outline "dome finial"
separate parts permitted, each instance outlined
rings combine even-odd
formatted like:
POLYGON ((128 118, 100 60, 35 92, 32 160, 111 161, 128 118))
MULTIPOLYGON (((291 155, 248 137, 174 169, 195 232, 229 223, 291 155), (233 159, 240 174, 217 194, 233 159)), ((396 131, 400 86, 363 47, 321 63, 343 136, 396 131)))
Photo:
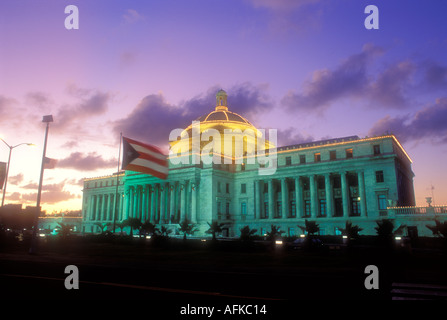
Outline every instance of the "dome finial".
POLYGON ((221 89, 217 92, 216 97, 216 111, 221 110, 227 111, 228 110, 227 101, 227 93, 222 89, 221 89))

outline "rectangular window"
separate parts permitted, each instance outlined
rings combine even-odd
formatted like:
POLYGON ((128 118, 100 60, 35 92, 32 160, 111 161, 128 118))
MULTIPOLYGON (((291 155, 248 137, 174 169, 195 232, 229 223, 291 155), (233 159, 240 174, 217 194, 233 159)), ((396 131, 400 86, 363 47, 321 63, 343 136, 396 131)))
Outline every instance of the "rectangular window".
POLYGON ((375 172, 376 174, 376 181, 377 183, 384 182, 384 178, 383 171, 377 171, 375 172))
POLYGON ((226 204, 226 212, 227 218, 229 216, 230 212, 230 204, 228 201, 226 204))
POLYGON ((265 213, 264 218, 268 218, 269 216, 269 207, 268 202, 264 202, 264 211, 265 213))
POLYGON ((361 211, 360 206, 360 202, 358 197, 356 197, 351 199, 351 215, 354 216, 360 216, 361 211))
POLYGON ((221 214, 222 213, 221 208, 221 203, 219 200, 217 203, 217 210, 218 214, 221 214))
POLYGON ((285 158, 286 162, 286 165, 291 165, 292 164, 292 160, 290 156, 289 156, 285 158))
POLYGON ((381 154, 380 145, 373 145, 373 154, 375 155, 379 155, 381 154))
POLYGON ((336 160, 336 152, 337 151, 334 150, 330 151, 330 160, 336 160))
POLYGON ((387 202, 386 195, 382 194, 381 194, 379 195, 378 196, 378 206, 379 210, 386 210, 387 208, 387 202))
POLYGON ((348 159, 353 158, 353 149, 351 148, 347 149, 346 150, 346 158, 348 159))
POLYGON ((296 201, 294 200, 292 200, 290 204, 291 206, 291 217, 296 217, 296 201))
POLYGON ((247 212, 246 207, 247 209, 246 202, 242 202, 241 205, 241 214, 242 216, 246 216, 247 212))
POLYGON ((320 216, 326 216, 326 201, 325 199, 321 199, 319 200, 320 208, 320 216))
POLYGON ((301 155, 299 156, 300 160, 300 164, 305 164, 306 163, 306 159, 305 155, 301 155))
POLYGON ((226 193, 230 193, 230 189, 229 191, 230 188, 229 183, 226 183, 226 193))
POLYGON ((282 203, 281 201, 277 201, 276 206, 276 217, 280 218, 281 216, 282 218, 282 203))
POLYGON ((310 200, 305 200, 304 203, 304 213, 305 217, 310 217, 311 213, 311 205, 310 200))
POLYGON ((247 184, 243 183, 241 185, 241 193, 244 194, 246 193, 246 185, 247 184))
POLYGON ((321 160, 321 154, 319 153, 315 153, 314 156, 314 161, 316 162, 320 162, 321 160))

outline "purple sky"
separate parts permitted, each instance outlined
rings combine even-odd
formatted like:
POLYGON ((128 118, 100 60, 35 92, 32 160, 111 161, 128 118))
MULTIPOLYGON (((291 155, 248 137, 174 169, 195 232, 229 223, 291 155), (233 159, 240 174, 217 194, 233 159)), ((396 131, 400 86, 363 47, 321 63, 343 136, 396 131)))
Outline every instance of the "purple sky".
MULTIPOLYGON (((257 0, 126 1, 122 0, 60 1, 5 0, 0 2, 0 135, 11 145, 27 142, 35 143, 37 148, 21 146, 13 150, 6 202, 35 205, 44 134, 43 115, 52 114, 55 120, 50 129, 47 156, 59 160, 57 168, 45 171, 42 205, 49 212, 63 209, 72 210, 81 209, 82 178, 109 174, 116 171, 119 133, 162 147, 167 143, 170 129, 189 126, 192 120, 214 109, 215 93, 221 88, 227 91, 230 110, 240 113, 259 128, 277 128, 279 145, 354 135, 362 137, 389 132, 396 134, 414 162, 416 200, 419 205, 425 205, 425 197, 434 195, 435 205, 447 204, 447 175, 445 161, 447 150, 447 5, 443 0, 388 1, 330 0, 257 0), (366 30, 364 7, 374 3, 379 9, 379 30, 366 30), (79 7, 79 30, 67 30, 64 25, 66 6, 71 4, 79 7)), ((0 147, 0 161, 7 161, 8 149, 3 143, 0 147)))

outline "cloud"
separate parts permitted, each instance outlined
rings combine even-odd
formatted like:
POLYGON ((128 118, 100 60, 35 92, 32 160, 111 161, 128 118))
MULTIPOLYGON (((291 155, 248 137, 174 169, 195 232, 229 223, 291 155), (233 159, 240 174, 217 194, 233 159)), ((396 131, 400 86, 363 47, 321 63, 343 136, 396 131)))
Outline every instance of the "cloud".
POLYGON ((411 78, 416 69, 416 65, 413 61, 406 60, 392 65, 380 74, 377 77, 376 81, 370 84, 370 86, 367 91, 371 99, 383 106, 389 106, 397 108, 404 108, 408 106, 409 102, 407 93, 411 86, 411 78))
POLYGON ((13 176, 9 176, 8 179, 8 184, 17 185, 19 185, 23 180, 24 179, 24 175, 22 173, 18 173, 20 174, 13 176))
POLYGON ((117 160, 115 159, 109 159, 107 160, 102 158, 102 156, 94 152, 86 154, 79 152, 73 152, 67 157, 58 161, 56 166, 59 168, 63 168, 74 169, 84 171, 92 171, 97 169, 108 168, 112 168, 116 166, 117 160))
POLYGON ((79 146, 79 142, 77 141, 68 141, 62 145, 61 144, 61 148, 67 148, 69 149, 74 148, 79 146))
POLYGON ((388 132, 394 134, 402 142, 412 141, 429 140, 433 143, 447 143, 447 98, 443 97, 436 100, 434 104, 425 107, 412 116, 408 115, 394 117, 386 116, 375 123, 369 131, 369 135, 380 135, 388 132))
POLYGON ((266 8, 274 10, 288 10, 295 9, 307 4, 316 3, 320 1, 321 0, 249 0, 250 3, 256 8, 266 8))
POLYGON ((304 85, 304 89, 302 93, 295 93, 293 90, 288 92, 281 102, 286 108, 292 111, 300 110, 321 112, 328 108, 332 102, 342 98, 353 96, 357 97, 362 96, 367 92, 370 81, 367 72, 368 65, 374 58, 383 53, 383 49, 371 44, 366 44, 360 53, 352 55, 333 70, 325 69, 315 71, 312 76, 312 79, 304 85))
POLYGON ((324 2, 320 0, 248 0, 248 3, 257 9, 265 9, 269 14, 268 24, 269 30, 273 32, 276 36, 281 34, 285 34, 291 32, 295 34, 298 33, 308 32, 318 26, 320 23, 323 11, 321 7, 314 6, 324 2))
POLYGON ((316 140, 313 136, 309 135, 304 135, 299 132, 296 132, 295 128, 289 127, 291 128, 283 129, 284 130, 279 129, 277 133, 278 145, 279 146, 287 146, 308 142, 316 140))
POLYGON ((25 95, 25 98, 27 105, 34 107, 32 108, 37 108, 40 110, 44 110, 50 106, 54 104, 54 102, 51 97, 47 94, 39 91, 34 91, 36 92, 30 92, 25 95))
POLYGON ((424 63, 424 69, 425 73, 424 75, 425 81, 427 84, 429 86, 436 89, 441 87, 444 91, 447 86, 447 67, 441 65, 436 62, 432 61, 428 61, 424 63))
MULTIPOLYGON (((166 146, 169 140, 169 134, 173 129, 182 128, 186 128, 193 120, 214 110, 216 101, 215 96, 220 87, 215 85, 205 92, 187 100, 181 102, 177 105, 169 104, 162 94, 151 94, 143 98, 131 113, 125 118, 117 120, 112 123, 113 130, 117 133, 122 132, 124 136, 132 138, 157 145, 160 147, 166 146)), ((229 110, 240 114, 245 117, 251 118, 255 118, 263 111, 270 109, 272 105, 267 93, 268 86, 264 84, 255 86, 249 83, 242 83, 227 89, 228 97, 229 110)))
POLYGON ((67 131, 72 126, 74 126, 73 130, 81 130, 82 126, 80 120, 84 121, 94 116, 98 116, 103 114, 108 110, 108 106, 114 96, 110 93, 104 92, 97 90, 80 88, 71 84, 67 90, 69 94, 79 101, 74 104, 66 105, 62 107, 54 117, 56 121, 52 125, 52 131, 67 131))
MULTIPOLYGON (((42 190, 41 197, 43 203, 49 204, 53 204, 59 202, 66 201, 72 199, 78 198, 78 196, 69 192, 64 190, 65 180, 61 182, 53 184, 46 184, 42 186, 42 190)), ((33 193, 28 193, 22 194, 22 200, 29 201, 37 201, 37 192, 33 193)), ((30 183, 29 186, 36 185, 36 189, 38 184, 30 183)))
POLYGON ((132 24, 144 19, 144 17, 134 9, 127 9, 125 14, 123 16, 124 21, 127 23, 132 24))

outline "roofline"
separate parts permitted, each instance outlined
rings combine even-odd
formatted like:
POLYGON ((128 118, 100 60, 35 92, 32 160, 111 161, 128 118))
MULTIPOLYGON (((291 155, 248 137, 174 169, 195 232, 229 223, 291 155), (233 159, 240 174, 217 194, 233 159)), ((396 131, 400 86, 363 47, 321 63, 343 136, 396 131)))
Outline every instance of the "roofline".
MULTIPOLYGON (((282 149, 288 147, 288 146, 279 147, 271 149, 265 149, 265 153, 270 155, 273 154, 280 154, 304 150, 309 150, 324 147, 336 146, 369 141, 373 141, 382 139, 391 138, 395 142, 405 155, 412 164, 413 162, 412 160, 401 144, 394 135, 384 135, 380 136, 365 138, 358 138, 357 136, 353 136, 344 138, 335 139, 335 140, 352 138, 351 140, 345 141, 337 141, 332 143, 322 144, 315 145, 306 147, 300 147, 289 149, 282 149), (359 139, 354 139, 356 137, 359 139)), ((252 154, 239 157, 232 157, 227 155, 221 154, 224 158, 232 159, 234 160, 236 159, 256 157, 256 154, 252 154)), ((189 153, 182 155, 172 155, 174 157, 179 157, 193 155, 199 155, 201 154, 187 152, 189 153)), ((324 140, 320 141, 312 142, 291 146, 300 146, 308 144, 317 143, 321 143, 325 141, 331 141, 329 140, 324 140)), ((221 155, 213 152, 212 155, 221 155)), ((171 155, 167 158, 170 159, 171 155)))

